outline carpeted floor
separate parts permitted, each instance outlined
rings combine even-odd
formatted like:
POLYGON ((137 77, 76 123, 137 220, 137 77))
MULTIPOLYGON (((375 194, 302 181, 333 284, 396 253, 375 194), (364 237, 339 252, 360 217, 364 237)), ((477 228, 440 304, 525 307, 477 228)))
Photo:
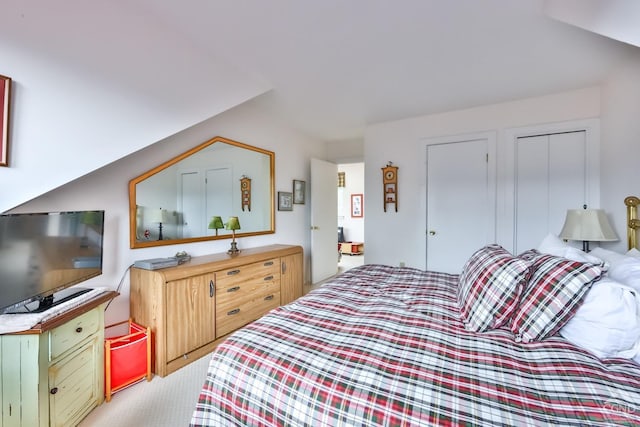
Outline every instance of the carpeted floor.
MULTIPOLYGON (((200 359, 163 378, 155 375, 150 382, 144 381, 135 384, 112 395, 111 401, 96 408, 81 422, 80 427, 171 427, 188 426, 207 372, 210 355, 206 355, 200 359)), ((361 255, 343 255, 338 265, 340 273, 356 266, 363 264, 365 258, 361 255)))
POLYGON ((171 427, 188 426, 191 416, 196 404, 201 387, 204 383, 210 355, 209 354, 165 377, 154 376, 150 382, 144 381, 135 384, 114 394, 110 402, 106 402, 96 408, 81 422, 80 427, 171 427))

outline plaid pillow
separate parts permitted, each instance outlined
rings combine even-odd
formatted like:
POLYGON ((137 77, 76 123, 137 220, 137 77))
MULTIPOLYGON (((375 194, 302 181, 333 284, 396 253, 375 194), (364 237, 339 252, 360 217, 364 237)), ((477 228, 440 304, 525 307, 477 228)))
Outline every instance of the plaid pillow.
POLYGON ((529 251, 519 256, 531 263, 532 276, 522 295, 519 307, 513 317, 510 329, 516 336, 516 341, 529 342, 546 338, 556 333, 576 312, 592 284, 601 277, 603 271, 601 267, 593 264, 584 263, 546 254, 541 254, 536 251, 529 251))
POLYGON ((457 296, 461 316, 467 330, 480 332, 499 327, 507 323, 516 308, 520 294, 529 277, 529 267, 526 262, 512 255, 499 245, 493 244, 480 249, 474 253, 466 263, 460 275, 457 296))

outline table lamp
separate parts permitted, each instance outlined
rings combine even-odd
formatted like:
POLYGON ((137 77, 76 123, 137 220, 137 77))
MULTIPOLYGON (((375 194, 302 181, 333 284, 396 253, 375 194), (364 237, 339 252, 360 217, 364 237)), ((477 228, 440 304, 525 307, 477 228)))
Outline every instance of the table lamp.
POLYGON ((567 211, 565 222, 559 236, 561 239, 583 241, 583 252, 589 252, 589 241, 616 241, 619 239, 610 225, 605 212, 601 209, 587 209, 585 204, 584 209, 571 209, 567 211))
POLYGON ((232 230, 232 237, 231 248, 227 252, 232 255, 239 253, 241 251, 237 248, 237 244, 235 240, 235 230, 240 230, 240 225, 239 220, 237 216, 231 216, 226 224, 225 229, 232 230))

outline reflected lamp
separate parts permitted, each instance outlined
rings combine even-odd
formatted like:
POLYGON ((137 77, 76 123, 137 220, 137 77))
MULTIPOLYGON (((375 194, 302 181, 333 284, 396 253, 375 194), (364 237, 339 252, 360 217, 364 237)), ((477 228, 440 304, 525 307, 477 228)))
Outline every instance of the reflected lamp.
POLYGON ((154 223, 158 223, 159 231, 158 240, 163 240, 163 222, 166 222, 167 215, 167 211, 161 208, 157 209, 151 210, 150 222, 154 223))
POLYGON ((221 217, 219 216, 213 216, 208 226, 208 229, 215 229, 215 235, 218 236, 218 230, 224 228, 224 225, 221 217))

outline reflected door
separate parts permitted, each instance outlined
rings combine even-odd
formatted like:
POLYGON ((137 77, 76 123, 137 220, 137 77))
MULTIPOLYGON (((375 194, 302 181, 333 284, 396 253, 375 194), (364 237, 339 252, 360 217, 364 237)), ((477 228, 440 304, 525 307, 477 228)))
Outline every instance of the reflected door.
MULTIPOLYGON (((212 216, 220 216, 225 223, 233 213, 235 207, 235 212, 240 211, 240 202, 239 200, 236 207, 233 203, 233 190, 231 169, 227 167, 222 168, 207 169, 205 186, 206 190, 206 216, 203 223, 205 228, 212 216)), ((215 230, 204 229, 207 235, 215 235, 215 230)), ((224 230, 219 230, 220 234, 224 233, 224 230)))

